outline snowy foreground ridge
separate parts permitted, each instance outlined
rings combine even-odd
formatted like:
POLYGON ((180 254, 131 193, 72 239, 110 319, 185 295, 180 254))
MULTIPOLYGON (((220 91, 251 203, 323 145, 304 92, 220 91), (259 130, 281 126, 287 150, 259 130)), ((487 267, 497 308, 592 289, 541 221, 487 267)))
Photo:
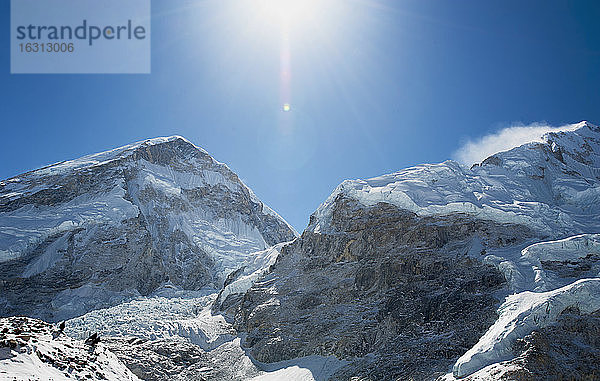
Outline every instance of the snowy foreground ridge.
POLYGON ((0 319, 0 380, 45 380, 62 381, 78 379, 82 380, 137 381, 138 379, 122 362, 101 343, 92 345, 71 338, 60 332, 58 328, 39 320, 20 317, 0 319))

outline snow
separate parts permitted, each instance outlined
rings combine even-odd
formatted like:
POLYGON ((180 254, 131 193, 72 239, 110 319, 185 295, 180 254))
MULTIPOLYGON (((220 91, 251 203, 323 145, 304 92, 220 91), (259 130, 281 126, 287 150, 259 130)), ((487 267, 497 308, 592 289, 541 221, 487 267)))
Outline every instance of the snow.
POLYGON ((600 278, 583 279, 558 289, 541 293, 527 291, 509 296, 499 309, 499 318, 481 338, 478 343, 457 360, 453 368, 454 377, 464 377, 481 369, 491 364, 510 359, 512 355, 511 346, 517 339, 525 336, 533 331, 547 326, 555 322, 557 318, 566 308, 573 307, 577 308, 583 313, 592 313, 600 308, 600 278))
POLYGON ((251 381, 277 381, 281 380, 306 381, 323 381, 327 380, 340 368, 349 362, 340 360, 333 356, 325 357, 324 356, 308 356, 290 360, 267 364, 261 363, 254 360, 258 367, 264 371, 264 373, 251 379, 251 381))
MULTIPOLYGON (((511 363, 504 362, 500 362, 489 365, 474 373, 468 376, 468 381, 488 381, 501 379, 503 377, 510 380, 512 375, 514 378, 514 372, 517 372, 523 369, 519 365, 511 363)), ((458 380, 452 373, 448 373, 439 379, 439 381, 454 381, 458 380)))
MULTIPOLYGON (((179 194, 181 189, 191 189, 201 187, 208 185, 213 186, 221 184, 233 192, 240 191, 241 188, 239 184, 226 178, 222 173, 209 169, 203 169, 199 173, 194 171, 184 172, 178 171, 172 168, 143 161, 137 162, 140 172, 139 185, 143 188, 144 184, 156 185, 168 193, 172 193, 179 194)), ((202 168, 202 163, 195 161, 194 163, 198 168, 202 168)))
MULTIPOLYGON (((221 173, 210 170, 203 170, 199 173, 191 172, 181 172, 168 167, 153 164, 141 160, 135 165, 139 170, 138 177, 127 184, 135 204, 139 206, 143 216, 166 215, 170 231, 183 231, 189 239, 212 257, 215 262, 215 271, 220 278, 224 278, 227 274, 234 270, 243 262, 250 253, 265 249, 268 246, 258 228, 242 220, 242 216, 238 213, 228 213, 224 216, 219 216, 213 205, 202 206, 194 205, 182 191, 195 189, 209 185, 211 186, 220 185, 232 192, 242 193, 244 185, 239 182, 227 178, 221 173), (140 201, 140 193, 148 189, 162 197, 154 197, 148 201, 140 201), (184 207, 175 209, 170 205, 170 199, 178 205, 183 203, 184 207), (166 208, 169 212, 165 213, 166 208)), ((156 243, 161 239, 160 235, 165 234, 151 228, 150 232, 156 243)))
MULTIPOLYGON (((67 172, 88 167, 103 165, 107 163, 127 156, 140 147, 156 145, 177 140, 181 140, 191 144, 186 138, 177 135, 166 137, 160 137, 148 139, 99 153, 89 155, 73 160, 59 162, 32 172, 38 176, 63 174, 67 172)), ((194 146, 203 153, 208 154, 201 148, 194 146)))
POLYGON ((55 296, 51 302, 51 306, 56 320, 61 320, 75 316, 79 316, 92 309, 105 307, 117 304, 129 299, 139 296, 139 293, 135 290, 114 291, 107 289, 100 285, 87 284, 80 287, 72 289, 69 288, 62 291, 55 296))
POLYGON ((522 251, 522 256, 532 260, 549 261, 559 261, 578 260, 592 254, 600 254, 600 234, 582 234, 559 240, 543 242, 537 243, 529 246, 522 251))
MULTIPOLYGON (((547 291, 564 285, 569 279, 560 278, 547 271, 543 268, 542 262, 551 261, 561 262, 563 267, 575 264, 592 256, 600 257, 600 234, 582 234, 559 240, 542 242, 531 245, 522 250, 522 254, 521 261, 529 264, 534 272, 535 276, 534 283, 530 288, 535 291, 547 291)), ((590 276, 600 276, 600 266, 595 266, 591 268, 590 276)))
POLYGON ((22 275, 25 278, 27 278, 43 272, 54 265, 59 260, 67 249, 69 233, 65 233, 58 239, 49 245, 41 256, 36 261, 29 263, 22 275))
POLYGON ((93 347, 59 333, 56 328, 52 328, 45 323, 38 320, 23 318, 0 319, 0 328, 8 333, 3 333, 6 342, 12 341, 17 344, 14 348, 4 347, 0 348, 0 379, 11 380, 44 380, 65 381, 74 379, 128 381, 137 381, 138 379, 117 357, 100 343, 93 347))
POLYGON ((305 368, 301 368, 295 365, 284 368, 268 373, 263 374, 252 378, 251 381, 275 381, 284 380, 307 381, 312 381, 315 379, 312 373, 309 369, 305 368))
POLYGON ((448 161, 438 164, 424 164, 394 173, 365 180, 348 180, 339 185, 331 195, 315 212, 316 222, 313 227, 315 232, 327 232, 335 199, 340 195, 355 199, 369 207, 382 201, 423 216, 463 213, 482 219, 504 223, 521 224, 548 235, 558 237, 585 231, 600 231, 600 141, 597 127, 587 123, 580 123, 572 131, 552 132, 543 136, 543 143, 529 143, 492 156, 501 165, 487 164, 469 169, 454 161, 448 161), (546 149, 546 145, 560 147, 564 163, 546 149))
MULTIPOLYGON (((10 212, 0 213, 0 262, 18 258, 30 249, 49 237, 67 232, 75 228, 103 223, 113 225, 118 225, 124 220, 138 216, 139 211, 137 207, 124 199, 125 193, 122 181, 105 193, 94 195, 83 194, 63 204, 54 206, 39 206, 27 205, 10 212)), ((58 255, 47 253, 47 264, 51 263, 58 255)), ((40 263, 39 269, 45 267, 40 263)), ((32 270, 30 276, 36 272, 32 270)))

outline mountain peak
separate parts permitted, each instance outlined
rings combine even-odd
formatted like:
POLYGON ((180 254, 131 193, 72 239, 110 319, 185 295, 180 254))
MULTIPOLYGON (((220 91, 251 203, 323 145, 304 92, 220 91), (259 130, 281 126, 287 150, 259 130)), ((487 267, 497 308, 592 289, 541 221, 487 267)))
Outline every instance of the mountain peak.
POLYGON ((176 144, 186 144, 192 146, 202 152, 208 155, 208 152, 192 143, 191 141, 184 137, 180 135, 174 135, 170 136, 160 137, 151 138, 139 141, 116 149, 118 150, 126 148, 131 149, 135 149, 141 147, 167 145, 175 143, 176 144))
MULTIPOLYGON (((272 245, 294 239, 297 234, 281 217, 258 199, 233 171, 181 136, 149 139, 107 151, 60 163, 26 173, 0 183, 0 268, 0 272, 15 281, 4 286, 3 293, 12 298, 20 282, 26 282, 32 296, 44 288, 46 297, 42 305, 57 306, 51 310, 41 306, 36 316, 51 320, 74 316, 93 306, 105 306, 137 293, 145 295, 166 284, 173 284, 187 290, 214 289, 220 287, 226 276, 246 261, 252 253, 263 250, 272 245), (71 279, 68 285, 46 284, 45 279, 71 279)), ((0 315, 18 306, 23 311, 38 311, 38 301, 31 296, 28 300, 10 301, 4 307, 0 299, 0 315)))
MULTIPOLYGON (((211 158, 207 151, 195 145, 185 138, 178 135, 152 138, 125 145, 120 147, 88 155, 75 159, 62 161, 37 169, 30 171, 23 175, 43 176, 48 175, 60 175, 75 170, 103 165, 116 160, 120 160, 132 157, 137 158, 142 157, 146 159, 151 159, 142 152, 152 147, 168 147, 170 148, 179 147, 172 152, 187 153, 194 153, 211 160, 214 164, 225 165, 211 158)), ((9 180, 15 180, 15 178, 9 180)))

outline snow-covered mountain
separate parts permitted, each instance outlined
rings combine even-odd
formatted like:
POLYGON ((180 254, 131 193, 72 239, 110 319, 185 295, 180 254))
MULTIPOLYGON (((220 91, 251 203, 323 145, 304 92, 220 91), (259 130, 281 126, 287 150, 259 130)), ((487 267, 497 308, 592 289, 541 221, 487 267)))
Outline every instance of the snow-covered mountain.
POLYGON ((524 225, 543 235, 558 237, 577 232, 600 232, 600 128, 587 122, 582 122, 568 127, 565 131, 548 133, 543 138, 543 142, 533 142, 491 156, 468 169, 454 161, 416 166, 391 174, 367 180, 349 180, 342 183, 314 214, 315 221, 311 226, 316 231, 325 230, 329 225, 329 219, 337 197, 341 195, 358 200, 367 207, 381 202, 388 203, 401 209, 413 212, 420 216, 445 215, 460 213, 483 220, 524 225))
POLYGON ((180 136, 148 140, 75 160, 58 163, 0 182, 0 316, 22 314, 52 320, 70 318, 100 307, 107 307, 133 296, 147 295, 165 284, 190 290, 219 290, 228 274, 239 267, 251 253, 294 238, 296 234, 288 224, 254 195, 227 166, 215 160, 207 153, 180 136))
POLYGON ((529 143, 493 155, 469 168, 452 161, 414 167, 373 179, 344 181, 311 217, 310 224, 299 239, 284 247, 270 271, 251 286, 235 311, 235 327, 246 334, 243 344, 256 359, 269 362, 310 355, 333 355, 349 362, 333 374, 333 379, 434 379, 438 377, 480 379, 544 379, 559 374, 577 379, 599 374, 600 342, 586 335, 584 327, 595 327, 600 307, 598 236, 600 229, 600 128, 585 121, 545 135, 540 142, 529 143), (536 354, 550 340, 557 343, 552 353, 542 359, 536 354), (573 356, 559 353, 575 349, 581 358, 579 367, 572 366, 573 356), (561 326, 568 334, 560 335, 561 326))
MULTIPOLYGON (((600 371, 600 167, 600 128, 584 121, 545 135, 541 140, 498 153, 468 168, 454 161, 419 166, 371 179, 344 181, 311 217, 309 225, 300 237, 281 218, 260 202, 235 174, 200 149, 180 137, 154 139, 24 174, 0 183, 0 314, 19 313, 51 319, 69 318, 64 332, 76 341, 98 331, 104 346, 139 378, 149 380, 336 380, 441 379, 492 380, 572 378, 593 379, 600 371)), ((0 365, 0 370, 15 370, 14 356, 0 365)))

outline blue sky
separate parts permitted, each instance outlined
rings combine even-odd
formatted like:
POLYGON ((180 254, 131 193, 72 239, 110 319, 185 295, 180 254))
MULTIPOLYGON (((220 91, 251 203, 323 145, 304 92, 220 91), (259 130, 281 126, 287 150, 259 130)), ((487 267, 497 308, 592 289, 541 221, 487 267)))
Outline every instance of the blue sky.
POLYGON ((586 120, 600 123, 600 3, 596 1, 376 1, 372 0, 316 1, 301 12, 294 12, 295 22, 286 33, 267 3, 251 8, 247 0, 152 0, 152 75, 10 75, 9 38, 9 1, 0 2, 3 32, 0 37, 0 111, 1 123, 0 178, 7 178, 50 163, 78 157, 155 136, 181 134, 227 164, 267 203, 302 232, 310 215, 343 179, 374 177, 419 163, 446 161, 468 139, 480 137, 511 125, 541 122, 558 125, 586 120), (290 102, 291 111, 282 111, 284 102, 290 102))

